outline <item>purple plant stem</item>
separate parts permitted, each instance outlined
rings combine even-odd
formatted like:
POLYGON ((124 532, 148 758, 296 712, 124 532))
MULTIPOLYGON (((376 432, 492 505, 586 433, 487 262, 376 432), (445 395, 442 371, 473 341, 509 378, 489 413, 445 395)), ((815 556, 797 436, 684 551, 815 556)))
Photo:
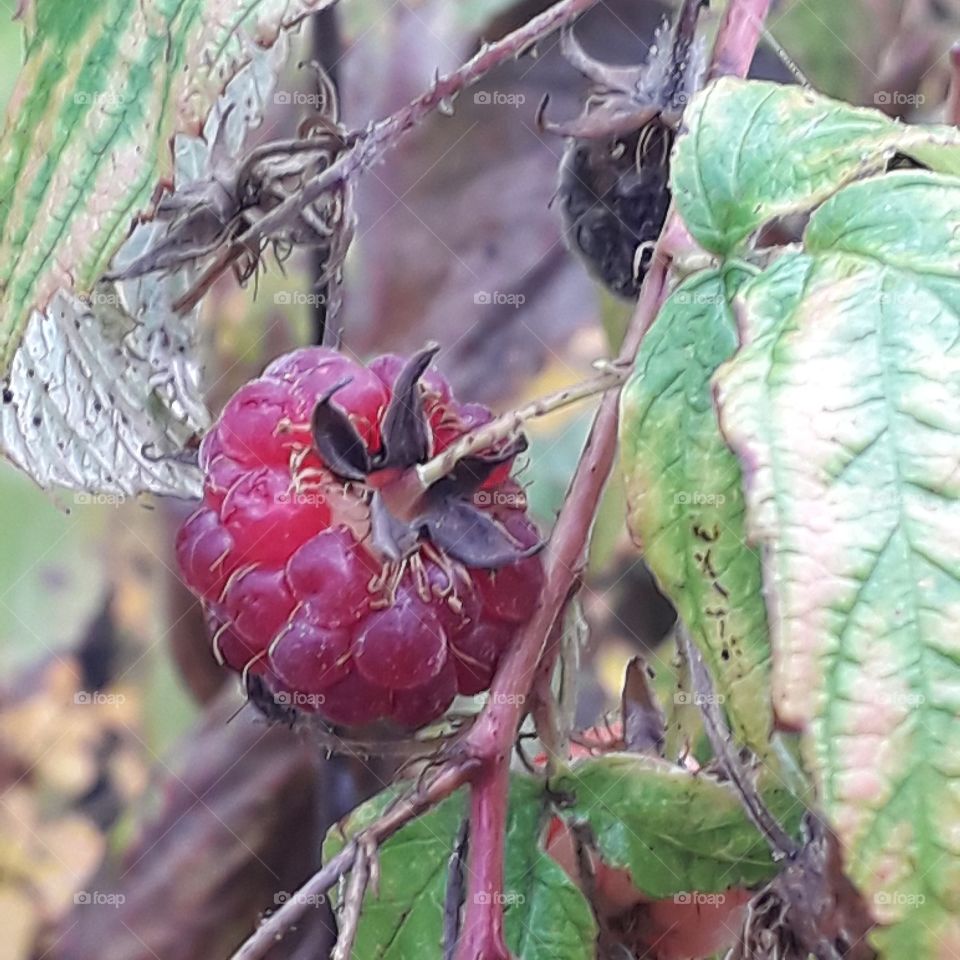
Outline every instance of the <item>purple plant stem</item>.
MULTIPOLYGON (((461 746, 462 752, 481 764, 479 777, 471 780, 472 809, 464 928, 456 956, 457 960, 500 960, 509 956, 502 938, 505 827, 508 799, 508 760, 546 644, 570 592, 582 574, 589 536, 598 504, 614 462, 618 426, 619 390, 610 390, 604 395, 570 486, 565 503, 544 552, 544 583, 535 612, 500 666, 489 693, 489 703, 461 746)), ((619 359, 632 360, 666 293, 667 258, 658 249, 649 268, 619 359)))
MULTIPOLYGON (((471 782, 471 824, 465 921, 455 960, 510 960, 503 938, 504 846, 509 784, 509 756, 549 637, 574 586, 583 572, 589 536, 598 504, 614 462, 618 423, 619 389, 605 393, 566 497, 566 502, 544 552, 544 584, 536 610, 498 670, 490 691, 489 707, 481 714, 461 749, 482 764, 481 774, 471 782)), ((643 335, 658 312, 666 289, 666 258, 658 253, 650 265, 619 359, 632 361, 643 335)))
POLYGON ((746 77, 763 29, 763 24, 769 11, 771 0, 731 0, 728 6, 718 32, 707 80, 714 80, 723 76, 746 77))
MULTIPOLYGON (((512 745, 519 722, 526 711, 526 701, 548 636, 571 589, 583 570, 589 536, 598 503, 612 468, 615 455, 618 423, 619 390, 609 390, 602 398, 584 449, 567 493, 566 500, 543 554, 544 584, 531 620, 522 628, 516 642, 504 659, 490 689, 490 704, 477 720, 463 744, 464 751, 476 758, 494 757, 512 745)), ((665 294, 667 259, 659 250, 648 269, 633 318, 618 359, 631 363, 643 335, 655 318, 665 294)))
POLYGON ((510 750, 487 762, 478 777, 471 783, 470 832, 467 873, 468 878, 464 926, 456 946, 455 960, 510 960, 511 956, 504 939, 503 926, 503 884, 505 851, 504 838, 506 831, 508 810, 510 750))

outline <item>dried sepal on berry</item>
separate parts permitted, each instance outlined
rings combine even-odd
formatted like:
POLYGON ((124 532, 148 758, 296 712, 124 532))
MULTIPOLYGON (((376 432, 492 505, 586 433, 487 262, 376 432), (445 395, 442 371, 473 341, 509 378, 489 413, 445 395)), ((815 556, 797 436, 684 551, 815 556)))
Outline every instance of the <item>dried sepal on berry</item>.
MULTIPOLYGON (((294 139, 273 141, 256 145, 242 157, 235 157, 225 142, 229 113, 233 106, 228 107, 218 127, 217 141, 211 144, 209 173, 205 176, 161 197, 155 214, 160 227, 156 241, 135 258, 106 275, 108 279, 123 280, 134 279, 156 271, 172 272, 222 260, 221 269, 231 267, 240 284, 255 276, 268 249, 281 264, 298 247, 313 247, 324 267, 316 286, 336 286, 353 233, 349 183, 343 182, 309 203, 298 205, 293 216, 257 243, 241 240, 250 229, 328 167, 353 144, 352 138, 340 122, 336 91, 329 77, 319 70, 315 111, 304 118, 294 139)), ((211 281, 203 279, 174 305, 179 311, 195 306, 211 281)), ((335 288, 331 308, 339 305, 339 292, 335 288)))
POLYGON ((347 377, 335 384, 319 399, 314 409, 311 420, 313 441, 324 462, 333 473, 347 480, 364 481, 372 468, 371 461, 365 445, 356 428, 348 416, 332 402, 334 395, 351 381, 347 377))
POLYGON ((383 420, 383 449, 380 457, 375 464, 375 469, 405 469, 425 461, 431 454, 430 430, 425 412, 420 382, 427 368, 439 349, 437 345, 430 345, 414 355, 402 369, 394 384, 393 395, 383 420))
POLYGON ((527 445, 522 435, 511 438, 500 449, 460 460, 451 472, 424 488, 420 486, 415 468, 427 462, 432 452, 431 430, 420 382, 438 349, 433 344, 413 355, 395 377, 392 397, 383 418, 380 450, 371 454, 363 446, 346 413, 336 405, 336 393, 346 382, 337 383, 319 402, 312 418, 314 442, 329 470, 346 481, 365 482, 370 488, 372 544, 387 560, 398 561, 413 553, 424 538, 436 544, 449 556, 473 568, 490 569, 516 562, 536 552, 540 543, 522 549, 497 520, 471 503, 471 499, 497 468, 512 461, 527 445))

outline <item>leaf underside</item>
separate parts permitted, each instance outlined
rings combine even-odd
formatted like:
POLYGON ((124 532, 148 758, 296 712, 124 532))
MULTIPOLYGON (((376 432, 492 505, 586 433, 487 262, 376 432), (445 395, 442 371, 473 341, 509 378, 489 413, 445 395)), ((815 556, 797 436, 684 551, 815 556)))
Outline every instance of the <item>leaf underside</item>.
MULTIPOLYGON (((5 401, 0 408, 0 439, 5 453, 42 484, 115 492, 197 493, 197 478, 178 463, 156 457, 178 449, 190 434, 205 425, 193 336, 196 313, 177 317, 170 308, 189 278, 182 276, 105 288, 94 286, 139 217, 149 216, 160 184, 179 184, 204 175, 205 149, 220 125, 220 115, 207 121, 215 105, 235 104, 227 142, 236 152, 246 130, 260 121, 281 60, 269 51, 283 31, 330 0, 102 0, 80 3, 44 0, 26 5, 26 55, 0 143, 0 359, 5 401)), ((125 249, 142 249, 152 236, 149 224, 139 226, 125 249)))

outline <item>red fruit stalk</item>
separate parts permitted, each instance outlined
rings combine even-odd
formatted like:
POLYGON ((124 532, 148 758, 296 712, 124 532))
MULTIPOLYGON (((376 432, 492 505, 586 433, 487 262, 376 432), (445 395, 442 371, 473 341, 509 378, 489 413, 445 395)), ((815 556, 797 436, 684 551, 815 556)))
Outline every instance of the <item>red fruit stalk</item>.
POLYGON ((204 502, 177 535, 177 557, 187 585, 203 600, 212 625, 216 654, 231 669, 260 679, 277 703, 316 714, 336 726, 361 727, 382 719, 411 731, 434 721, 448 709, 456 694, 476 694, 488 688, 501 658, 532 613, 542 580, 538 532, 526 515, 523 494, 508 473, 522 442, 514 441, 460 461, 449 474, 425 489, 417 484, 416 467, 492 417, 486 407, 456 402, 445 379, 428 366, 435 350, 424 351, 407 361, 389 354, 364 366, 328 348, 307 348, 278 359, 232 397, 201 446, 200 464, 204 474, 204 502))

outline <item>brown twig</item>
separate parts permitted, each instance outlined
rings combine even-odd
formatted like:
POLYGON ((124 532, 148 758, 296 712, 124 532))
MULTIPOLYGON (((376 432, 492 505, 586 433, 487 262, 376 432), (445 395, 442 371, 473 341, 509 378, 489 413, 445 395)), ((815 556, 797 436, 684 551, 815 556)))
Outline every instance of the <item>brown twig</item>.
MULTIPOLYGON (((774 859, 784 864, 777 876, 751 905, 756 908, 770 902, 780 910, 776 926, 783 926, 802 946, 804 955, 810 954, 820 960, 836 960, 853 956, 872 957, 873 953, 863 940, 871 924, 870 916, 853 886, 839 869, 830 869, 830 841, 823 823, 814 815, 806 815, 804 841, 800 843, 787 833, 764 801, 756 785, 756 769, 743 757, 733 741, 723 711, 714 694, 712 680, 698 648, 694 645, 688 632, 680 627, 677 643, 690 666, 693 687, 708 738, 718 763, 737 793, 745 813, 767 842, 774 859), (845 949, 855 945, 856 951, 845 949)), ((766 940, 772 932, 752 910, 745 925, 743 939, 748 945, 754 930, 763 929, 766 940)), ((753 952, 737 952, 736 957, 754 956, 753 952)))
POLYGON ((441 105, 450 104, 457 95, 480 80, 495 67, 524 53, 539 41, 595 5, 598 0, 562 0, 495 43, 484 45, 476 55, 450 74, 437 78, 429 90, 387 118, 371 125, 364 131, 353 136, 351 148, 329 167, 304 185, 303 189, 274 208, 218 252, 212 263, 207 267, 193 286, 175 306, 180 311, 195 305, 223 272, 247 250, 258 249, 261 242, 298 217, 301 209, 310 205, 326 192, 345 183, 376 164, 412 130, 441 105))
POLYGON ((274 913, 264 921, 234 955, 232 960, 262 960, 286 931, 296 923, 318 896, 323 894, 353 867, 359 848, 378 846, 408 823, 447 797, 469 780, 479 765, 474 761, 462 759, 457 762, 446 764, 416 789, 399 801, 374 823, 353 839, 274 913))
MULTIPOLYGON (((564 616, 558 616, 538 666, 531 689, 530 711, 538 737, 546 754, 546 775, 551 775, 557 762, 566 760, 569 732, 563 727, 560 705, 553 689, 553 678, 557 661, 560 656, 565 634, 564 616)), ((574 591, 579 590, 579 583, 574 586, 574 591)))
POLYGON ((747 815, 767 841, 776 859, 795 858, 801 848, 775 818, 762 799, 755 784, 755 773, 740 756, 729 729, 722 708, 715 695, 712 680, 698 648, 694 645, 688 631, 680 625, 678 629, 678 638, 683 654, 690 666, 694 694, 700 709, 706 733, 714 753, 725 774, 735 788, 747 815))
POLYGON ((464 862, 469 849, 469 819, 465 816, 460 828, 455 846, 448 863, 444 904, 443 929, 443 960, 452 960, 455 952, 460 930, 460 913, 465 894, 464 887, 464 862))
POLYGON ((271 950, 286 931, 295 925, 317 899, 322 896, 353 866, 358 848, 356 841, 351 841, 334 857, 276 911, 266 919, 235 953, 232 960, 260 960, 271 950))
POLYGON ((371 876, 371 861, 377 854, 368 844, 359 844, 356 849, 348 886, 344 896, 343 908, 340 917, 339 932, 336 943, 331 955, 331 960, 351 960, 364 899, 371 876))
MULTIPOLYGON (((339 102, 342 98, 341 83, 341 65, 343 49, 339 6, 333 3, 311 17, 311 51, 316 65, 326 74, 333 94, 339 102)), ((313 289, 316 294, 312 306, 313 343, 333 345, 338 341, 337 332, 327 329, 330 316, 330 295, 337 278, 327 278, 328 265, 326 251, 319 248, 312 251, 310 268, 314 283, 313 289)))
POLYGON ((607 364, 602 373, 510 411, 465 434, 437 456, 416 468, 419 481, 425 488, 451 473, 458 462, 479 451, 492 448, 500 441, 517 433, 528 420, 546 415, 578 401, 621 386, 626 380, 629 368, 623 365, 607 364))

